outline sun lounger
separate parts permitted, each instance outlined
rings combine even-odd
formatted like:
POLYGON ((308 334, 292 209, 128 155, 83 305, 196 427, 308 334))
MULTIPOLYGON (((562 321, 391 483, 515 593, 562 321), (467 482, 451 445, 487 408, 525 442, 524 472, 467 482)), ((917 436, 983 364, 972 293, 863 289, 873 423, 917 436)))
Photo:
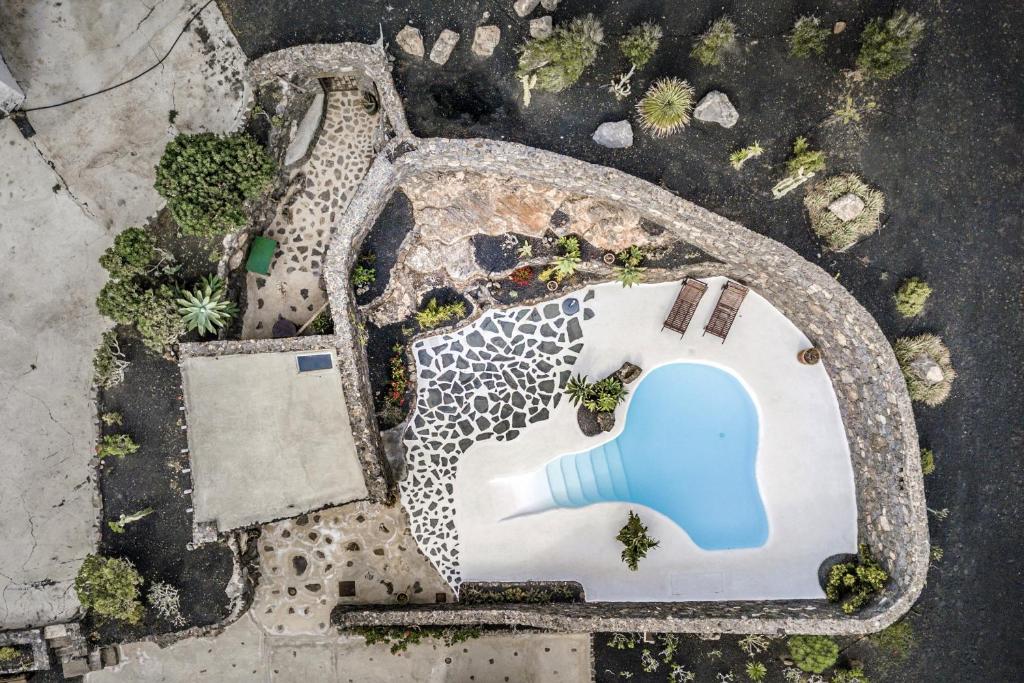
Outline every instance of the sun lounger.
POLYGON ((704 331, 720 338, 724 342, 738 313, 740 307, 748 291, 748 288, 735 282, 728 281, 723 289, 718 302, 704 331))
POLYGON ((698 305, 707 288, 707 284, 689 277, 684 283, 663 325, 663 330, 667 328, 684 335, 698 305))

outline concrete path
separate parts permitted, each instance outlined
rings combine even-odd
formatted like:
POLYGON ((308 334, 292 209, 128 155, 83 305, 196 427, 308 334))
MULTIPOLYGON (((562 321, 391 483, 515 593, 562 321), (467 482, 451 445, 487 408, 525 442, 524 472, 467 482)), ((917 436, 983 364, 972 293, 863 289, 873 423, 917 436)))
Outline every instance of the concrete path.
POLYGON ((152 642, 122 646, 122 665, 85 676, 86 683, 191 683, 195 681, 290 683, 440 683, 449 681, 528 683, 569 683, 591 681, 590 639, 588 634, 497 635, 484 637, 449 647, 431 640, 393 656, 385 645, 366 646, 360 637, 276 637, 267 635, 246 615, 217 637, 188 639, 162 650, 152 642))

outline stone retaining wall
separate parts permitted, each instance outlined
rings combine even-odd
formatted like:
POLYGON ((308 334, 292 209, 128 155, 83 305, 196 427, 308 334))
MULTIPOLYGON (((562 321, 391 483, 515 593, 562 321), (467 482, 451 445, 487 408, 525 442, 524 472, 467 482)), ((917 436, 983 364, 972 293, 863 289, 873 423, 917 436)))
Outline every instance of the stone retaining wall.
POLYGON ((908 611, 924 586, 929 558, 928 531, 916 428, 905 384, 888 341, 868 312, 832 276, 786 247, 626 173, 517 144, 485 140, 415 139, 408 131, 399 101, 379 47, 346 45, 304 46, 266 56, 250 69, 257 79, 284 72, 329 73, 333 62, 364 61, 361 66, 376 81, 383 107, 394 121, 398 139, 377 157, 345 214, 337 222, 328 253, 325 275, 335 326, 339 362, 347 397, 359 397, 363 416, 352 424, 359 438, 374 444, 384 463, 370 398, 364 335, 347 276, 361 244, 397 185, 421 173, 467 171, 517 177, 574 193, 623 204, 726 263, 716 271, 753 287, 807 334, 822 351, 848 435, 858 497, 859 533, 893 577, 880 599, 854 616, 845 616, 837 606, 821 601, 678 603, 600 603, 475 607, 458 605, 390 608, 336 609, 334 619, 339 626, 378 624, 516 624, 568 630, 855 634, 879 631, 908 611))

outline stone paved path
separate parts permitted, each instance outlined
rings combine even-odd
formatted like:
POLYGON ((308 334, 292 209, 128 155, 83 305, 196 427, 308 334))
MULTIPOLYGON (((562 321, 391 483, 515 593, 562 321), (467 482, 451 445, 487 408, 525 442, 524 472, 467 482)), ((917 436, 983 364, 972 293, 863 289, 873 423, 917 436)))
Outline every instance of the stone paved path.
POLYGON ((279 314, 301 327, 327 299, 321 277, 325 253, 333 224, 347 205, 374 158, 373 137, 380 114, 369 115, 361 104, 362 98, 354 83, 346 79, 333 79, 328 90, 323 128, 306 163, 294 172, 292 189, 280 204, 277 217, 264 235, 278 242, 269 277, 248 273, 247 278, 248 305, 243 320, 243 338, 269 338, 279 314))
POLYGON ((387 507, 362 501, 263 526, 259 546, 261 576, 250 614, 266 632, 276 635, 323 635, 330 631, 330 611, 339 603, 395 604, 404 592, 412 603, 450 602, 453 598, 451 590, 420 552, 411 534, 405 513, 400 506, 387 507))

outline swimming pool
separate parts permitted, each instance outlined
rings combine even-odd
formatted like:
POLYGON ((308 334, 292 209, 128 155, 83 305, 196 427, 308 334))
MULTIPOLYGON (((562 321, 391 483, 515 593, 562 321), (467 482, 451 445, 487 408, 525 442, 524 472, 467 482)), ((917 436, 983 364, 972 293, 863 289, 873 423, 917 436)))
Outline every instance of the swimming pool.
POLYGON ((758 412, 749 393, 735 376, 714 366, 695 363, 674 363, 654 369, 640 382, 630 402, 623 431, 617 438, 585 452, 566 454, 548 463, 544 469, 553 507, 572 508, 613 501, 630 502, 649 507, 665 515, 686 532, 697 546, 708 551, 760 547, 767 541, 769 528, 757 481, 756 466, 759 432, 758 412))

